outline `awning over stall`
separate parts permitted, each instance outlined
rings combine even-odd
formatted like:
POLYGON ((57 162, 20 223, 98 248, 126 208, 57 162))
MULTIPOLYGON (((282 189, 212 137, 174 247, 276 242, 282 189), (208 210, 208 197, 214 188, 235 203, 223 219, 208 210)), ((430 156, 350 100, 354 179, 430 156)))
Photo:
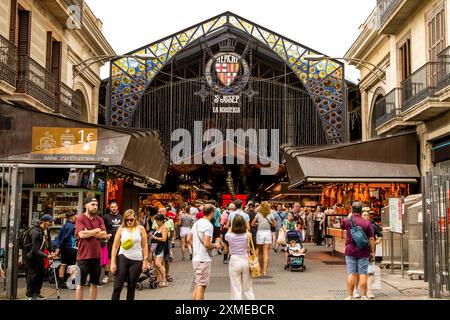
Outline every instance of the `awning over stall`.
POLYGON ((119 129, 77 121, 59 116, 40 112, 26 107, 0 103, 0 162, 9 162, 39 164, 92 164, 111 167, 118 171, 142 178, 153 184, 164 184, 168 166, 158 131, 145 130, 119 129))
POLYGON ((346 144, 306 150, 305 148, 287 146, 283 148, 284 155, 291 188, 312 183, 357 182, 416 183, 420 175, 417 165, 417 140, 415 132, 400 135, 357 143, 346 144))

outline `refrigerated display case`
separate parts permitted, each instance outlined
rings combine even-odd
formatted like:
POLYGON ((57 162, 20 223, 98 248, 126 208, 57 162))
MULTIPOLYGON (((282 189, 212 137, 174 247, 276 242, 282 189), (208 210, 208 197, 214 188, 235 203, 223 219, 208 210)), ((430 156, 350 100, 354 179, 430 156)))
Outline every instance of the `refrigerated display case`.
POLYGON ((71 211, 75 210, 79 213, 82 213, 83 201, 87 196, 88 192, 94 193, 99 201, 99 212, 103 214, 103 193, 86 189, 73 189, 69 188, 61 189, 49 189, 43 188, 41 189, 30 189, 30 202, 29 223, 31 224, 37 222, 45 214, 51 214, 55 219, 54 224, 50 230, 50 235, 53 240, 60 228, 64 223, 66 214, 71 211))

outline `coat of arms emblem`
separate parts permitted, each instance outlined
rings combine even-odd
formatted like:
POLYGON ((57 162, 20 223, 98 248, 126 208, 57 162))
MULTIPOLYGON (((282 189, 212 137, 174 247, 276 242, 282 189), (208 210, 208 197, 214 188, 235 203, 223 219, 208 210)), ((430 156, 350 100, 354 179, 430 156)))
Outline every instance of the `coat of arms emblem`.
POLYGON ((218 78, 224 86, 230 86, 234 81, 238 74, 239 70, 239 59, 235 54, 225 53, 216 58, 216 63, 215 67, 218 78))

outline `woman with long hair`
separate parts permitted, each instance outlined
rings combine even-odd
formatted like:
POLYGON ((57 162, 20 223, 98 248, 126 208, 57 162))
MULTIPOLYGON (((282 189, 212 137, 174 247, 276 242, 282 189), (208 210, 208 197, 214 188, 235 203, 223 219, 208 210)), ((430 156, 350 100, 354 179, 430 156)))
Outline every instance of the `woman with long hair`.
POLYGON ((185 260, 185 251, 186 245, 190 256, 191 261, 192 259, 192 248, 191 244, 187 243, 187 239, 189 236, 191 228, 195 221, 195 218, 189 214, 189 206, 187 205, 182 208, 179 218, 180 230, 180 247, 182 256, 182 260, 185 260))
POLYGON ((116 274, 112 296, 112 300, 119 300, 125 281, 127 281, 127 300, 134 300, 136 287, 140 274, 148 269, 148 253, 147 234, 144 227, 138 223, 134 210, 130 209, 124 213, 123 218, 122 225, 118 230, 115 236, 111 256, 111 271, 116 274))
POLYGON ((168 283, 166 279, 165 260, 165 250, 167 250, 168 232, 167 228, 165 224, 166 219, 163 214, 158 214, 154 217, 157 227, 154 233, 150 236, 152 241, 152 246, 153 256, 157 274, 158 282, 158 288, 167 287, 168 283))
POLYGON ((229 245, 229 252, 231 256, 229 262, 229 273, 231 288, 231 300, 253 300, 255 299, 252 287, 252 280, 248 260, 248 250, 249 242, 252 238, 252 234, 247 231, 245 219, 237 214, 232 223, 231 231, 225 234, 225 238, 229 245))
POLYGON ((252 222, 252 226, 257 226, 258 228, 256 236, 257 248, 257 254, 259 258, 261 267, 261 275, 265 275, 267 271, 269 259, 269 254, 270 246, 272 243, 272 235, 271 228, 276 226, 276 222, 271 212, 270 206, 268 202, 263 201, 260 206, 257 214, 252 222))

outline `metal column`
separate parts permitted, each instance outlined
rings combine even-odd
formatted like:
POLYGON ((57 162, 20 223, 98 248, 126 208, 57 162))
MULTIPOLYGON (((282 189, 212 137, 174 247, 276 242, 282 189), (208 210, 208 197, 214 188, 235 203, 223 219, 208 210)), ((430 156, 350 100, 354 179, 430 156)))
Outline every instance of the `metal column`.
POLYGON ((450 248, 449 237, 449 195, 450 197, 449 184, 450 176, 440 174, 437 168, 433 168, 431 173, 426 175, 423 179, 423 192, 424 230, 425 268, 425 279, 429 284, 429 296, 435 298, 441 298, 442 294, 445 290, 450 292, 450 282, 449 277, 450 269, 449 252, 450 248))
POLYGON ((8 299, 17 299, 18 275, 18 258, 19 254, 18 239, 20 232, 21 205, 22 185, 22 172, 20 171, 18 166, 15 165, 10 168, 11 181, 10 179, 11 190, 9 219, 9 223, 7 227, 8 231, 8 237, 7 244, 8 242, 7 267, 7 280, 6 293, 8 299))

